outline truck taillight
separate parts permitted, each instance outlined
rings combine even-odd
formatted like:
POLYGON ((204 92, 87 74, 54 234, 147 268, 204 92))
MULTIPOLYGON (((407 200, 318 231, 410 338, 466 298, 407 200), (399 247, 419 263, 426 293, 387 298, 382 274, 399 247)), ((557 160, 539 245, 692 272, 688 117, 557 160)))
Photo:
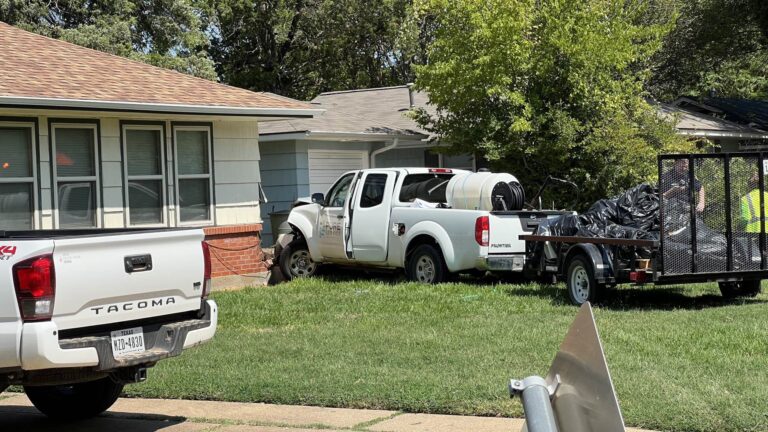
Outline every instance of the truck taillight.
POLYGON ((202 296, 203 299, 207 299, 210 293, 211 289, 211 261, 209 245, 204 241, 202 243, 202 247, 204 263, 204 276, 202 296))
POLYGON ((488 246, 489 244, 490 235, 489 216, 481 216, 476 219, 475 228, 475 239, 479 246, 488 246))
POLYGON ((22 261, 13 266, 13 276, 17 299, 23 321, 37 321, 50 320, 53 312, 55 292, 55 271, 52 255, 44 255, 22 261))

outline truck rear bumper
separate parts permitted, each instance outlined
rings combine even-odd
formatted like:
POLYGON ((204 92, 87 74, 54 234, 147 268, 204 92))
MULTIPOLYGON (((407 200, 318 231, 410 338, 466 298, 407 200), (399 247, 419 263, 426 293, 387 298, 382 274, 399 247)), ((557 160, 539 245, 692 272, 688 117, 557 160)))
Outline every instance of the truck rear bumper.
POLYGON ((151 365, 162 359, 180 355, 183 350, 210 340, 216 332, 218 317, 218 307, 214 301, 208 300, 203 304, 204 314, 201 319, 190 319, 168 323, 149 325, 143 327, 146 351, 122 356, 116 359, 113 355, 110 336, 108 330, 84 337, 60 338, 55 322, 25 323, 22 331, 21 352, 22 369, 26 371, 49 369, 93 367, 97 371, 108 371, 123 367, 142 365, 151 365))
POLYGON ((478 261, 480 270, 497 271, 513 271, 518 272, 522 271, 525 263, 525 254, 508 254, 503 255, 490 255, 478 261))

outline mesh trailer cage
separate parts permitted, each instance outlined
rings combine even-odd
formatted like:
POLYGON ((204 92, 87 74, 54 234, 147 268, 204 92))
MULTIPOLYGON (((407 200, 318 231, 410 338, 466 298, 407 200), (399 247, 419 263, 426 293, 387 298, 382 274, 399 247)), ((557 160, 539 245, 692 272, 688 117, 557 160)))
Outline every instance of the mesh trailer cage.
POLYGON ((768 172, 768 154, 760 153, 719 154, 663 155, 658 157, 660 208, 660 247, 657 270, 658 282, 689 279, 693 281, 714 280, 740 277, 747 278, 768 278, 766 258, 766 207, 768 200, 765 177, 768 172))

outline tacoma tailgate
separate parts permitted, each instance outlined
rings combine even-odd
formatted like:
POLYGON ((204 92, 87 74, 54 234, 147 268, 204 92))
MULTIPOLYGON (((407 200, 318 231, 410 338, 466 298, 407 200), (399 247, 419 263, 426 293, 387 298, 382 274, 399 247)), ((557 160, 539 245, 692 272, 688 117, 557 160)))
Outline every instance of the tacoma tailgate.
POLYGON ((160 230, 59 238, 55 239, 53 256, 55 269, 56 286, 53 319, 59 329, 81 328, 144 319, 197 310, 201 309, 201 296, 204 284, 203 231, 198 230, 160 230))

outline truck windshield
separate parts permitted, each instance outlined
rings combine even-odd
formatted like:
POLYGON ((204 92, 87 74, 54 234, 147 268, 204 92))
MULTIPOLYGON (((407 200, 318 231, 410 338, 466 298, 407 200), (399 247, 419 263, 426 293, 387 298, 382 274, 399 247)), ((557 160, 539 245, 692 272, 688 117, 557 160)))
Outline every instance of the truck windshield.
POLYGON ((440 174, 426 173, 424 174, 414 174, 408 175, 404 178, 399 197, 399 202, 413 202, 416 198, 426 201, 436 203, 446 203, 446 193, 447 185, 450 179, 455 174, 440 174))

